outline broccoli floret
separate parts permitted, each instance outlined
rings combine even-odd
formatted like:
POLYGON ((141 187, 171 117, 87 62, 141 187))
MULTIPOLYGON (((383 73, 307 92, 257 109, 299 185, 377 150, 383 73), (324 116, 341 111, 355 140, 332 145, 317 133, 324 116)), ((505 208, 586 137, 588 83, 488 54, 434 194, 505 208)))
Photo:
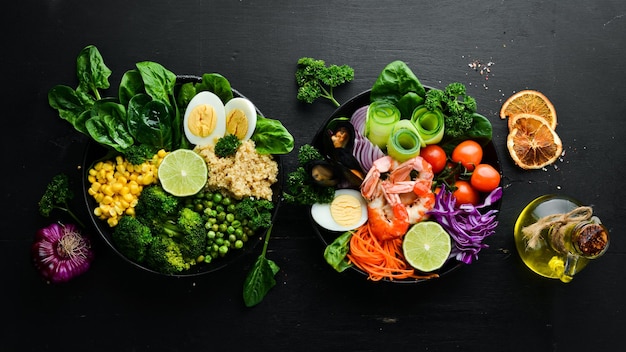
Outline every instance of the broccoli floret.
POLYGON ((114 228, 111 234, 112 239, 117 249, 129 259, 142 263, 145 260, 147 251, 154 239, 150 228, 142 223, 134 217, 129 215, 125 215, 120 218, 118 223, 114 228))
POLYGON ((159 219, 170 218, 178 213, 181 204, 180 199, 168 193, 159 184, 155 184, 143 188, 137 200, 135 211, 136 215, 143 223, 148 224, 151 229, 158 228, 159 223, 159 219))
POLYGON ((184 259, 179 246, 173 239, 167 236, 158 236, 151 242, 146 255, 146 266, 156 271, 166 274, 175 274, 191 268, 192 263, 184 259))
POLYGON ((199 213, 188 208, 182 208, 177 219, 177 226, 182 236, 179 241, 181 252, 184 258, 196 259, 202 254, 207 244, 207 234, 205 228, 205 221, 199 213))
POLYGON ((215 146, 215 154, 219 157, 223 158, 232 155, 234 155, 241 144, 241 141, 234 134, 228 134, 218 139, 215 146))
POLYGON ((333 89, 338 86, 354 80, 354 69, 347 65, 334 65, 326 66, 325 61, 307 57, 303 57, 298 60, 295 76, 298 87, 297 99, 308 103, 312 103, 318 98, 325 98, 329 100, 336 106, 340 106, 340 103, 334 98, 333 89))
POLYGON ((248 219, 248 225, 251 229, 255 230, 259 228, 266 228, 270 226, 272 219, 271 220, 272 212, 274 205, 271 201, 264 199, 258 199, 250 197, 241 200, 235 207, 236 213, 248 219))
POLYGON ((166 192, 158 183, 144 188, 139 197, 135 209, 136 219, 147 227, 154 237, 158 239, 151 242, 145 255, 145 262, 156 270, 168 263, 178 269, 182 268, 181 263, 185 263, 185 266, 193 265, 202 254, 206 247, 207 241, 207 236, 205 228, 205 221, 201 214, 189 208, 186 208, 180 198, 173 196, 166 192), (164 249, 163 241, 166 245, 164 249), (167 241, 162 238, 167 238, 167 241))
POLYGON ((54 176, 48 184, 44 193, 38 203, 40 214, 46 217, 49 217, 51 212, 55 209, 63 211, 70 215, 77 224, 84 228, 84 224, 80 220, 71 210, 69 207, 69 202, 73 199, 74 195, 69 185, 69 177, 65 174, 61 173, 54 176))
POLYGON ((156 147, 151 146, 144 144, 134 144, 124 150, 123 154, 125 158, 129 162, 134 165, 138 165, 153 158, 158 151, 156 147))

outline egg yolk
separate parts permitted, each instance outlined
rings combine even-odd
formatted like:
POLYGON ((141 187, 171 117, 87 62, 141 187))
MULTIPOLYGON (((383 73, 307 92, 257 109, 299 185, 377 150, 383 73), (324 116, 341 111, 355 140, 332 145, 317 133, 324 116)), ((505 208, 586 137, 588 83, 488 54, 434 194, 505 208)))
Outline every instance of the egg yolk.
POLYGON ((213 107, 207 104, 202 104, 194 108, 189 115, 188 120, 188 127, 190 132, 196 136, 202 137, 206 137, 210 135, 215 128, 217 123, 217 119, 215 111, 213 107))
POLYGON ((242 110, 238 109, 234 109, 229 112, 226 118, 226 132, 235 135, 238 139, 242 139, 246 136, 248 129, 248 120, 245 114, 242 110))
POLYGON ((331 203, 330 208, 331 216, 339 225, 347 227, 351 226, 355 224, 360 220, 361 216, 361 205, 358 199, 353 196, 347 194, 343 194, 336 197, 331 203))

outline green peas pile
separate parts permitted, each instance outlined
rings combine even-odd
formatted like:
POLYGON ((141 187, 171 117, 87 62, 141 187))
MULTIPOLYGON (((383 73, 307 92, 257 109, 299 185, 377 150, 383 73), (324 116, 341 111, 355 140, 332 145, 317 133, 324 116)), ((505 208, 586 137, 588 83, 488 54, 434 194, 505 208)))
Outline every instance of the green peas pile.
POLYGON ((241 250, 249 239, 254 235, 254 231, 248 225, 248 219, 244 218, 236 213, 235 208, 238 200, 217 191, 214 192, 208 191, 202 191, 186 200, 185 206, 190 208, 202 214, 205 221, 205 227, 207 231, 207 244, 204 257, 204 262, 209 263, 213 260, 222 257, 235 250, 241 250))

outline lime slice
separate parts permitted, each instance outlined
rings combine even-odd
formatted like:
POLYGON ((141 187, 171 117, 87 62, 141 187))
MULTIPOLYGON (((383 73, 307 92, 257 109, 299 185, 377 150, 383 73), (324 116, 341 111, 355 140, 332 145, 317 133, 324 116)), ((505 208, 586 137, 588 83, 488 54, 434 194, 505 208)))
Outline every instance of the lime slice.
POLYGON ((430 272, 441 268, 448 258, 451 252, 451 237, 443 228, 440 224, 432 221, 424 221, 415 224, 409 229, 404 238, 403 243, 403 249, 404 255, 408 263, 414 268, 423 272, 430 272))
POLYGON ((158 177, 164 190, 173 195, 181 197, 197 194, 205 185, 208 177, 208 170, 206 162, 200 155, 193 151, 188 149, 178 149, 167 154, 160 163, 158 170, 158 177))

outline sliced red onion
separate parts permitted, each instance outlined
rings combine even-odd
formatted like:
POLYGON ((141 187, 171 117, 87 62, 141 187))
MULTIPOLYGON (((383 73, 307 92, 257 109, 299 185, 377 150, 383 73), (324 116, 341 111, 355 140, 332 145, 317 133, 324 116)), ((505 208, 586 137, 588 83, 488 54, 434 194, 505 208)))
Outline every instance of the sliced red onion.
POLYGON ((366 173, 372 166, 374 161, 386 155, 380 148, 369 141, 364 134, 365 124, 367 115, 368 105, 366 105, 356 110, 352 115, 350 120, 355 129, 355 140, 353 152, 354 156, 359 162, 366 173))

